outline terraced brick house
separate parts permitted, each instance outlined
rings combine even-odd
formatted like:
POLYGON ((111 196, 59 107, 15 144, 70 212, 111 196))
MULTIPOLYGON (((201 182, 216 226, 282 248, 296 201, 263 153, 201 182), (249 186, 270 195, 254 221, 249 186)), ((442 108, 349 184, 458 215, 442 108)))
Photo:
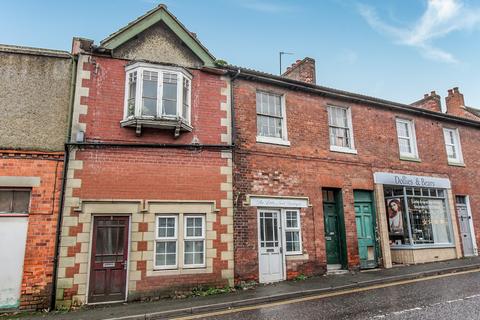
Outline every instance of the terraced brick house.
POLYGON ((444 111, 439 97, 434 91, 411 105, 407 105, 320 86, 315 84, 315 61, 309 57, 293 64, 281 77, 248 69, 229 66, 230 74, 236 77, 233 83, 235 150, 234 164, 235 234, 235 277, 237 281, 246 280, 273 282, 293 278, 301 274, 310 275, 378 267, 390 268, 394 264, 411 264, 452 259, 478 254, 480 234, 480 193, 477 185, 480 180, 480 148, 480 119, 477 109, 465 106, 464 99, 458 88, 449 90, 444 111))
POLYGON ((86 39, 74 38, 72 53, 77 60, 76 83, 70 140, 68 144, 69 157, 61 233, 58 274, 56 286, 56 303, 58 307, 142 299, 152 296, 168 295, 174 291, 205 285, 214 286, 233 285, 233 225, 231 120, 229 79, 215 65, 215 57, 162 4, 98 43, 86 39))

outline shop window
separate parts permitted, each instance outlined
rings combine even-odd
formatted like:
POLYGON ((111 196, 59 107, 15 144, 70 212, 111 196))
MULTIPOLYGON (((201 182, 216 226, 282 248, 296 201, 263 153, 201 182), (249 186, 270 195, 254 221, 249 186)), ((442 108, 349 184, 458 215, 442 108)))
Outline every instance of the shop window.
POLYGON ((411 245, 415 246, 436 245, 452 245, 452 239, 451 223, 448 215, 446 193, 444 189, 407 187, 384 186, 385 194, 386 208, 389 225, 390 245, 411 245), (398 190, 402 190, 401 195, 398 190))
POLYGON ((351 153, 356 153, 354 146, 353 132, 352 127, 351 113, 351 109, 349 108, 333 106, 328 106, 328 120, 329 128, 330 146, 330 150, 335 151, 351 153))
POLYGON ((5 214, 29 214, 30 198, 30 190, 18 189, 4 189, 0 191, 0 215, 5 214))
POLYGON ((286 250, 286 254, 302 254, 301 242, 300 219, 300 214, 299 210, 285 210, 285 232, 286 250))
POLYGON ((444 128, 443 131, 444 135, 445 145, 448 161, 451 164, 463 164, 463 157, 461 149, 459 134, 458 130, 454 129, 444 128))
POLYGON ((257 91, 256 96, 257 129, 257 141, 260 142, 277 144, 288 145, 287 136, 286 122, 284 98, 280 95, 261 91, 257 91))
POLYGON ((397 134, 400 154, 400 158, 414 159, 418 159, 418 153, 414 125, 413 121, 404 119, 397 118, 396 121, 397 134))

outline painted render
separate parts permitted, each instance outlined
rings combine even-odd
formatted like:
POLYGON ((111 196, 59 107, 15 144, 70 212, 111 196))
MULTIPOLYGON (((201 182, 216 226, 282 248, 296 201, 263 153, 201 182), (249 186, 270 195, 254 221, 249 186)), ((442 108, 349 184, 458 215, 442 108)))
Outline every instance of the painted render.
POLYGON ((154 62, 160 62, 191 67, 202 67, 202 62, 189 48, 182 44, 181 40, 177 38, 175 34, 167 27, 163 21, 161 21, 143 32, 133 39, 126 42, 113 50, 113 57, 137 61, 144 60, 154 62))
POLYGON ((0 45, 0 73, 3 77, 0 81, 0 112, 2 116, 0 120, 0 147, 4 148, 30 150, 59 151, 64 151, 65 136, 70 102, 70 91, 72 72, 72 58, 67 52, 0 45))

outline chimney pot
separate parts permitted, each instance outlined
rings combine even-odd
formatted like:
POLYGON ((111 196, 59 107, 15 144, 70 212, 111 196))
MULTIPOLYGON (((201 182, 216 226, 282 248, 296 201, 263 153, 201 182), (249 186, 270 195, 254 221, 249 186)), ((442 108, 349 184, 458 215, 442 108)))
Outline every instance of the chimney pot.
POLYGON ((424 93, 424 98, 428 98, 429 96, 429 94, 427 92, 425 95, 424 93))
POLYGON ((431 91, 431 96, 436 96, 436 91, 431 91))
POLYGON ((289 67, 286 70, 282 75, 283 77, 291 79, 308 83, 314 84, 316 83, 315 64, 315 60, 307 57, 302 60, 298 60, 289 67))

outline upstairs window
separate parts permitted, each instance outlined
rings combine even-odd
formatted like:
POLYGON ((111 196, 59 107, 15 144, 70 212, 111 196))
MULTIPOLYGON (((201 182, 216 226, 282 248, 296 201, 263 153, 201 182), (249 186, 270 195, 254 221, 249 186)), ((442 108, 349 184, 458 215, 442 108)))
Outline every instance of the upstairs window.
POLYGON ((463 158, 460 144, 459 133, 457 129, 444 128, 443 130, 446 150, 448 162, 452 164, 463 164, 463 158))
POLYGON ((28 190, 17 189, 17 190, 11 189, 7 190, 0 190, 0 215, 5 214, 29 214, 30 198, 30 191, 28 190))
POLYGON ((401 158, 414 159, 418 159, 418 153, 415 133, 414 126, 413 122, 410 120, 397 118, 396 121, 396 125, 400 156, 401 158))
POLYGON ((357 153, 354 147, 353 132, 352 127, 351 112, 350 108, 341 107, 333 106, 328 106, 329 138, 330 136, 330 150, 335 151, 351 153, 357 153))
POLYGON ((143 63, 138 62, 131 65, 126 68, 126 76, 125 107, 124 118, 121 122, 122 126, 134 126, 143 125, 149 127, 175 127, 180 125, 180 129, 191 131, 190 123, 191 97, 191 81, 192 77, 190 73, 182 68, 162 66, 143 63))
POLYGON ((259 91, 257 91, 256 96, 257 129, 257 141, 267 143, 289 145, 287 139, 285 109, 283 96, 276 94, 259 91))

